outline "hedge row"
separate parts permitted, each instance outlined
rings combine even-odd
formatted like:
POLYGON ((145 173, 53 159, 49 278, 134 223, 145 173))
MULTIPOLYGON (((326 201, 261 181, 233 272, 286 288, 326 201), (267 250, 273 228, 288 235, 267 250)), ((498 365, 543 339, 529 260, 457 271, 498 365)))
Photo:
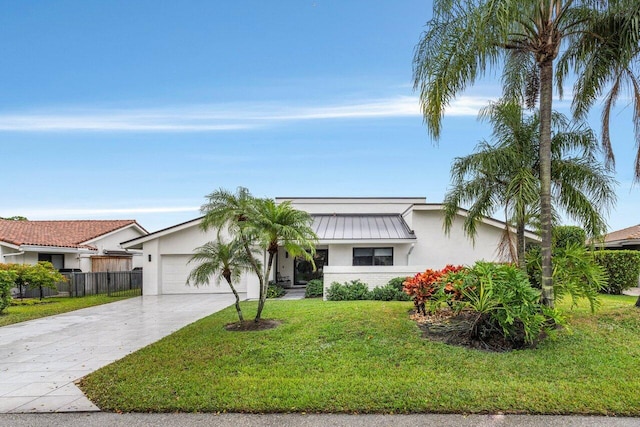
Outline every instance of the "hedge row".
POLYGON ((610 294, 620 294, 627 289, 638 286, 640 274, 640 251, 628 250, 595 250, 594 255, 596 262, 606 269, 609 276, 608 285, 603 291, 610 294))
POLYGON ((343 283, 333 282, 327 290, 326 295, 327 300, 332 301, 363 300, 401 301, 409 301, 411 297, 402 290, 402 284, 406 278, 404 277, 399 277, 390 280, 385 286, 377 287, 370 290, 367 284, 357 280, 343 283))

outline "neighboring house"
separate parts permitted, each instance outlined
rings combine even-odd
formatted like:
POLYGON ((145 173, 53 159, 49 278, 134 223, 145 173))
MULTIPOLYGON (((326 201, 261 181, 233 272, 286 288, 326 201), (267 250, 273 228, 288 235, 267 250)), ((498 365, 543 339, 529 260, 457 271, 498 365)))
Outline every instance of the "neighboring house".
MULTIPOLYGON (((448 264, 471 264, 478 260, 497 261, 504 260, 497 251, 504 233, 505 223, 487 217, 479 224, 475 244, 463 233, 462 224, 467 212, 461 209, 449 235, 444 234, 442 204, 427 204, 425 198, 276 198, 276 202, 290 201, 295 208, 309 212, 314 220, 313 227, 319 239, 316 251, 316 272, 308 261, 291 257, 283 248, 279 249, 274 269, 274 278, 281 283, 293 286, 303 286, 311 279, 323 276, 326 288, 334 281, 342 282, 357 279, 374 286, 385 285, 391 278, 411 275, 429 268, 441 268, 448 264)), ((214 230, 204 233, 200 228, 202 217, 122 243, 123 248, 143 250, 144 265, 143 293, 148 295, 186 293, 225 293, 230 291, 226 284, 195 287, 186 286, 186 278, 194 265, 187 264, 195 248, 217 238, 214 230)), ((244 275, 237 287, 240 292, 246 293, 248 298, 258 297, 258 281, 254 274, 244 275)), ((527 240, 540 241, 537 235, 527 232, 527 240)))
POLYGON ((607 249, 617 249, 640 250, 640 224, 634 226, 612 232, 604 236, 602 240, 594 243, 595 246, 607 249))
POLYGON ((98 220, 20 221, 0 219, 0 263, 17 263, 34 264, 40 261, 49 261, 60 271, 79 270, 83 272, 110 271, 126 271, 143 265, 140 251, 128 251, 120 247, 120 242, 148 234, 135 220, 98 220))

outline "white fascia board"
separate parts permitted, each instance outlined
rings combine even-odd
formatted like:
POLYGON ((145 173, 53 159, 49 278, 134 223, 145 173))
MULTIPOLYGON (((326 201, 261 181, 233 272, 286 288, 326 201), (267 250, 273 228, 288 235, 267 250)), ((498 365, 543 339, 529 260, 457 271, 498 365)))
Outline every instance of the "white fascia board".
POLYGON ((20 246, 18 245, 17 245, 3 241, 0 241, 0 245, 13 249, 18 250, 20 250, 20 246))
POLYGON ((49 246, 27 245, 21 245, 19 249, 25 252, 53 253, 94 253, 98 251, 86 248, 75 248, 65 247, 49 246))
POLYGON ((146 242, 190 228, 195 226, 199 226, 202 221, 203 217, 201 217, 167 228, 136 238, 120 243, 121 247, 125 249, 142 249, 142 244, 146 242))
POLYGON ((128 228, 135 228, 144 235, 148 234, 141 227, 135 223, 132 223, 125 226, 119 228, 112 231, 93 238, 89 240, 80 243, 86 245, 87 245, 104 238, 119 232, 128 228))
POLYGON ((327 240, 321 239, 318 241, 318 245, 341 244, 358 245, 381 244, 411 244, 417 241, 416 237, 411 239, 341 239, 327 240))

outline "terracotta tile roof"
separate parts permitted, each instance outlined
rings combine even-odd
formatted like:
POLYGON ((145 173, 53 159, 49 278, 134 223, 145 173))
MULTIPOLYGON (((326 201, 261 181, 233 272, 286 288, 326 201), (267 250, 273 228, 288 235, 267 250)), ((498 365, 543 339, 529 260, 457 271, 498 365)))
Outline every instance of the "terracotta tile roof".
POLYGON ((82 244, 87 241, 132 224, 137 224, 135 220, 82 220, 40 221, 17 221, 0 219, 0 240, 15 245, 28 245, 96 249, 94 246, 82 244))
POLYGON ((610 242, 623 240, 627 240, 640 239, 640 224, 620 230, 614 231, 604 236, 604 242, 610 242))

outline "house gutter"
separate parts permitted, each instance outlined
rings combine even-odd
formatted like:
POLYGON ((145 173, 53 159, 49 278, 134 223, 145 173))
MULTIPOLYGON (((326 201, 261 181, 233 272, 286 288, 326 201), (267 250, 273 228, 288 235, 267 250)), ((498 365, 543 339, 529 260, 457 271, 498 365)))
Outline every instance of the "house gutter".
POLYGON ((11 253, 3 254, 3 257, 16 256, 24 255, 25 253, 24 251, 20 251, 20 252, 11 253))

